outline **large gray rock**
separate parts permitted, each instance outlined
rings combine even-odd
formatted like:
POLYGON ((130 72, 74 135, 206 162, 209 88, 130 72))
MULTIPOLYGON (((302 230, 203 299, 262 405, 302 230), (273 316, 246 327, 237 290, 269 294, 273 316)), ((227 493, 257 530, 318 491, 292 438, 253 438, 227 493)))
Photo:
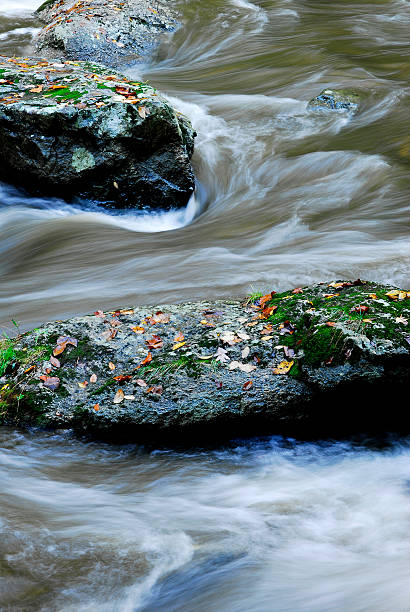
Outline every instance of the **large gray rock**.
POLYGON ((190 160, 193 151, 194 135, 190 122, 153 89, 145 83, 130 81, 125 77, 99 65, 88 62, 51 62, 37 58, 8 58, 0 56, 0 175, 4 180, 13 181, 35 192, 69 198, 76 196, 120 207, 152 207, 167 208, 185 206, 194 189, 194 178, 190 160))
POLYGON ((178 24, 173 4, 170 0, 123 0, 119 1, 95 0, 90 1, 80 0, 47 0, 37 11, 39 18, 46 24, 38 37, 37 47, 39 51, 49 57, 64 57, 74 60, 90 60, 117 67, 147 59, 165 33, 173 31, 178 24))
POLYGON ((251 299, 244 303, 223 301, 135 308, 91 315, 49 324, 12 340, 4 340, 0 349, 0 404, 5 422, 11 424, 35 423, 53 427, 73 428, 79 432, 89 432, 114 440, 121 438, 144 440, 151 438, 180 439, 187 443, 199 436, 211 442, 221 437, 231 437, 238 433, 307 432, 315 433, 371 430, 375 427, 388 428, 393 424, 409 428, 410 421, 407 403, 403 402, 410 380, 410 337, 408 327, 410 311, 410 293, 373 283, 339 281, 251 299))

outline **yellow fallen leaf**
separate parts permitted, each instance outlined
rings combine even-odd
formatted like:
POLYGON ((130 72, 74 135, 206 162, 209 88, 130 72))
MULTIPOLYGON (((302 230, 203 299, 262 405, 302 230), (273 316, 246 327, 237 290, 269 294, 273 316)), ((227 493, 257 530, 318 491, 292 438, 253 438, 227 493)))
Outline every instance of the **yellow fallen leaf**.
POLYGON ((287 374, 290 370, 294 364, 294 360, 290 361, 282 361, 277 367, 273 369, 273 373, 278 375, 287 374))
POLYGON ((179 342, 173 345, 172 350, 176 350, 180 348, 186 344, 186 341, 182 342, 179 342))
POLYGON ((373 293, 372 293, 368 295, 370 296, 369 297, 372 299, 377 299, 377 295, 373 293))
POLYGON ((262 340, 266 341, 274 338, 274 336, 272 335, 264 335, 266 336, 262 336, 261 339, 262 340))
POLYGON ((406 297, 410 297, 410 292, 408 292, 401 290, 393 290, 387 293, 386 292, 386 296, 393 300, 402 300, 406 298, 406 297))
POLYGON ((110 370, 113 370, 111 371, 115 370, 115 366, 116 367, 114 363, 110 362, 109 362, 108 366, 110 370))

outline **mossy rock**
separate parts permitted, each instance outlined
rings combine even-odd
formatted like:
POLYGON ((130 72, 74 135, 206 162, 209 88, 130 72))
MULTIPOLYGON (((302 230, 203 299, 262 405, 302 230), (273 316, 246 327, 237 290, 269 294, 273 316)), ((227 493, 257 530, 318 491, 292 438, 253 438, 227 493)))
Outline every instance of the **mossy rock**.
MULTIPOLYGON (((155 308, 140 307, 90 315, 48 325, 12 340, 6 339, 0 345, 0 363, 6 364, 2 371, 0 400, 4 422, 45 424, 54 427, 67 427, 112 439, 189 439, 193 436, 231 436, 237 433, 282 431, 284 426, 294 429, 309 423, 339 423, 341 417, 353 427, 372 410, 372 424, 376 413, 383 426, 394 411, 387 414, 382 408, 387 397, 406 392, 410 379, 410 292, 377 283, 357 280, 323 283, 265 296, 254 295, 244 301, 218 301, 159 306, 155 308), (48 385, 48 378, 58 378, 58 386, 48 385), (62 338, 71 338, 60 352, 62 338), (50 358, 53 351, 60 364, 50 358)), ((408 416, 401 411, 398 418, 405 422, 408 416)))

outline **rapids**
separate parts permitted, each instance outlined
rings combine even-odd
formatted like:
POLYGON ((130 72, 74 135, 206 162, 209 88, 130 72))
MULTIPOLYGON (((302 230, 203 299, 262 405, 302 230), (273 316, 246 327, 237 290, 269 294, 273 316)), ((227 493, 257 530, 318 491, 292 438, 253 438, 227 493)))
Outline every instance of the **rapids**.
MULTIPOLYGON (((251 289, 272 290, 338 277, 360 277, 410 286, 409 195, 410 136, 408 131, 410 2, 401 0, 327 2, 318 0, 179 0, 185 26, 163 43, 152 63, 130 72, 152 82, 191 118, 198 133, 194 163, 199 185, 186 210, 157 214, 108 212, 90 203, 30 197, 15 186, 0 183, 0 325, 9 334, 13 317, 23 330, 48 320, 115 306, 243 295, 251 289), (342 115, 317 116, 306 111, 307 102, 325 87, 360 88, 366 95, 363 111, 351 120, 342 115)), ((121 612, 407 612, 410 608, 410 440, 390 438, 383 446, 368 440, 344 442, 300 442, 278 438, 237 442, 218 450, 161 450, 103 445, 75 440, 68 434, 24 433, 5 428, 0 429, 0 609, 14 611, 121 612)), ((28 55, 40 24, 33 15, 36 0, 0 0, 0 54, 28 55)))

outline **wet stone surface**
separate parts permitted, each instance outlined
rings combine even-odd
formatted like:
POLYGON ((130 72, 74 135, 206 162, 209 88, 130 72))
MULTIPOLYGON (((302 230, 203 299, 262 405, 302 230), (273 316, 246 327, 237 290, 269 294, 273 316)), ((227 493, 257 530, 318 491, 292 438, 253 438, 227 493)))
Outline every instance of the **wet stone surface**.
POLYGON ((147 60, 165 34, 173 31, 178 25, 175 12, 169 0, 116 0, 107 2, 107 0, 60 0, 56 2, 47 1, 38 9, 37 14, 45 25, 38 38, 37 47, 40 53, 44 53, 49 57, 64 57, 74 60, 92 60, 116 67, 147 60))
POLYGON ((194 133, 188 119, 174 109, 155 89, 143 82, 131 81, 124 76, 98 64, 87 62, 53 62, 38 58, 8 58, 0 55, 0 143, 1 175, 3 179, 16 182, 35 192, 70 197, 86 198, 117 207, 154 207, 166 209, 185 205, 194 190, 194 179, 190 159, 193 151, 194 133))
POLYGON ((353 115, 359 110, 360 100, 360 96, 358 93, 348 90, 341 90, 325 89, 316 97, 309 102, 308 107, 310 110, 321 111, 332 111, 347 112, 353 115))
POLYGON ((99 311, 91 315, 49 324, 13 339, 2 341, 1 400, 3 422, 18 424, 32 423, 55 427, 68 427, 113 439, 124 438, 146 439, 162 437, 168 440, 194 435, 212 439, 241 432, 273 432, 311 422, 317 427, 332 425, 341 428, 361 423, 360 412, 368 424, 377 418, 386 424, 398 403, 398 418, 407 419, 398 401, 386 410, 386 397, 396 396, 408 384, 410 376, 410 338, 408 326, 410 311, 410 292, 363 281, 337 281, 264 296, 253 295, 244 302, 219 301, 131 308, 106 313, 99 311))

